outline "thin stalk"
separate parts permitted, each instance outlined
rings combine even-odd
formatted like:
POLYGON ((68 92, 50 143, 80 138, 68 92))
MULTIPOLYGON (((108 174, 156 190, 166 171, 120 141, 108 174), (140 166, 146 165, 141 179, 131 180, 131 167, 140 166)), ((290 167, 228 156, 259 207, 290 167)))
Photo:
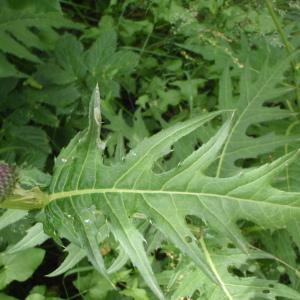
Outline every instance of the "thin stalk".
MULTIPOLYGON (((292 46, 290 44, 288 40, 286 35, 274 10, 271 0, 265 0, 266 5, 269 13, 277 30, 284 45, 288 54, 292 54, 293 50, 294 50, 292 46)), ((298 84, 297 83, 297 73, 296 75, 297 69, 296 65, 293 60, 292 62, 291 60, 291 65, 293 70, 294 80, 295 84, 297 101, 298 105, 298 109, 300 109, 300 88, 298 84)))
POLYGON ((291 54, 293 50, 293 49, 289 43, 284 31, 283 30, 279 21, 273 8, 273 6, 270 0, 265 0, 267 8, 271 17, 278 32, 289 54, 291 54))

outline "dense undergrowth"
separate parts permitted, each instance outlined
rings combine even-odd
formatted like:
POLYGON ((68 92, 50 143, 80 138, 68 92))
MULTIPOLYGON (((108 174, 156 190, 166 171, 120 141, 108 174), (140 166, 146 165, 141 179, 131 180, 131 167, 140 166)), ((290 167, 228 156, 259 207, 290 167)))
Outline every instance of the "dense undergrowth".
POLYGON ((0 229, 0 300, 115 299, 178 299, 221 300, 300 299, 299 251, 300 207, 300 118, 299 56, 300 36, 300 1, 168 0, 136 1, 2 0, 0 10, 0 192, 1 206, 0 229))

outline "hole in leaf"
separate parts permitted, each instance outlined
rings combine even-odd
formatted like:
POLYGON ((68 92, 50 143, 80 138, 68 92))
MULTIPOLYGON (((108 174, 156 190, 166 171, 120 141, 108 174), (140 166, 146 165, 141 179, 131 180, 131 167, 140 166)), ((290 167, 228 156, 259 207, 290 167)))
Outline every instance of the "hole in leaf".
POLYGON ((205 224, 202 220, 202 219, 196 216, 191 215, 187 215, 185 218, 187 224, 190 230, 193 235, 197 240, 201 239, 201 238, 203 234, 203 230, 202 230, 205 224))
POLYGON ((269 101, 267 101, 263 103, 263 107, 278 107, 282 109, 285 109, 286 108, 284 104, 280 102, 275 102, 274 100, 272 101, 267 102, 269 101))
POLYGON ((271 288, 274 288, 274 284, 269 284, 270 289, 271 288))
POLYGON ((205 223, 202 219, 197 216, 191 215, 186 215, 185 219, 187 224, 191 224, 195 226, 201 227, 205 226, 205 223))
POLYGON ((198 150, 200 148, 202 148, 200 147, 204 144, 203 143, 201 140, 197 140, 196 144, 194 146, 194 150, 198 150))
POLYGON ((239 277, 244 277, 244 273, 239 269, 233 266, 229 266, 228 268, 228 272, 239 277))
POLYGON ((127 289, 126 288, 126 282, 122 281, 120 281, 116 283, 116 287, 121 290, 127 289))
POLYGON ((170 151, 168 151, 170 152, 166 154, 162 159, 164 162, 170 160, 172 157, 174 149, 174 147, 172 146, 170 151))
POLYGON ((247 158, 245 159, 238 159, 235 163, 236 166, 242 168, 246 169, 252 167, 256 166, 254 165, 260 162, 256 159, 251 158, 247 158))
POLYGON ((166 253, 160 248, 159 248, 155 250, 154 255, 157 260, 163 260, 167 258, 168 257, 166 253))
POLYGON ((263 290, 263 293, 266 294, 270 293, 270 290, 263 290))
POLYGON ((254 138, 254 139, 259 137, 260 136, 260 132, 261 128, 260 124, 254 124, 256 125, 252 125, 247 128, 246 133, 247 136, 250 137, 254 138))
POLYGON ((192 237, 188 236, 186 236, 185 239, 187 243, 192 243, 193 240, 192 237))
POLYGON ((291 282, 289 276, 286 274, 282 274, 280 277, 279 281, 281 281, 279 282, 287 285, 291 284, 291 282))
POLYGON ((257 227, 257 226, 254 222, 243 219, 238 219, 236 222, 237 226, 242 229, 248 230, 252 230, 252 229, 257 227))

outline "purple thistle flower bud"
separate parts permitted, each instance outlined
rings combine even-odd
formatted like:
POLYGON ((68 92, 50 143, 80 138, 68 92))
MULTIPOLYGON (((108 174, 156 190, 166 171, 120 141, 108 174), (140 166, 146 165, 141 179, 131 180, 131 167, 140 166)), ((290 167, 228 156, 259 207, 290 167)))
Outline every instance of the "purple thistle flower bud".
POLYGON ((0 162, 0 202, 4 200, 4 198, 11 194, 15 186, 16 181, 16 177, 15 168, 10 166, 7 164, 3 162, 0 162))

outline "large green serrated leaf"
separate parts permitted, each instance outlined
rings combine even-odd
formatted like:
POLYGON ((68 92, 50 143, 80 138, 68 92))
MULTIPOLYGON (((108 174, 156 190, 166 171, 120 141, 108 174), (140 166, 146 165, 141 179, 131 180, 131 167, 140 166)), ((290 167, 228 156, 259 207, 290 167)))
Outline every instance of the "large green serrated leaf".
MULTIPOLYGON (((299 194, 280 191, 270 186, 269 182, 287 164, 297 157, 299 153, 291 153, 272 163, 228 178, 217 178, 205 176, 205 170, 215 161, 230 131, 230 122, 225 122, 216 135, 199 149, 194 152, 176 167, 167 172, 158 174, 153 171, 153 167, 157 160, 169 152, 175 142, 220 114, 220 112, 206 114, 175 125, 143 141, 126 155, 123 162, 105 166, 102 159, 103 145, 99 138, 101 121, 99 90, 95 89, 90 106, 89 125, 87 129, 77 134, 67 147, 62 151, 56 161, 50 192, 50 204, 46 207, 47 222, 46 226, 55 238, 59 235, 65 237, 85 250, 88 257, 97 270, 108 278, 108 273, 98 248, 97 232, 100 230, 104 217, 113 235, 129 258, 138 269, 148 285, 159 299, 165 299, 156 280, 145 251, 144 238, 132 221, 135 213, 143 213, 166 237, 193 261, 212 281, 222 286, 222 282, 212 269, 207 257, 186 224, 184 219, 188 214, 202 218, 214 230, 227 236, 247 254, 248 250, 247 243, 236 225, 237 220, 244 219, 257 223, 261 227, 273 229, 298 226, 297 221, 300 215, 299 194)), ((296 232, 291 229, 291 234, 296 232)))

